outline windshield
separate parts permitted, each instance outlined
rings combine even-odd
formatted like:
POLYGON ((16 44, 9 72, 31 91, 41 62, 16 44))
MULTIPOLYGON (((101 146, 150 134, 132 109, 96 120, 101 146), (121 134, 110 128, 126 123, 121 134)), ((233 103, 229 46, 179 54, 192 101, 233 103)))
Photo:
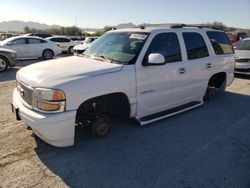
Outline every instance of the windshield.
POLYGON ((135 63, 135 61, 143 45, 146 40, 148 33, 122 32, 110 32, 112 33, 107 33, 102 36, 91 45, 84 53, 84 55, 89 56, 95 56, 104 57, 112 61, 113 62, 125 64, 131 64, 135 63))
POLYGON ((235 49, 240 50, 250 50, 250 40, 242 40, 240 41, 235 45, 235 49))

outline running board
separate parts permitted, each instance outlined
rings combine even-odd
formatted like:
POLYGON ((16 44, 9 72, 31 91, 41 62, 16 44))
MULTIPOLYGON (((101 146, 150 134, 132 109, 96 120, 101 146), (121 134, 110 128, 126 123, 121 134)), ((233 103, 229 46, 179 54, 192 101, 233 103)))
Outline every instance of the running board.
POLYGON ((137 118, 137 122, 138 121, 140 125, 145 125, 162 119, 175 115, 200 106, 203 104, 203 101, 195 101, 188 103, 174 108, 163 111, 153 114, 139 118, 137 118))

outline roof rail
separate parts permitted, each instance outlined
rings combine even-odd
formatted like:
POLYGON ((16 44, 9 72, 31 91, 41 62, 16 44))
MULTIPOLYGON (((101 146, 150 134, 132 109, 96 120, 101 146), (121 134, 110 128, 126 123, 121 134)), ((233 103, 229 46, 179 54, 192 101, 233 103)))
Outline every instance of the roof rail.
POLYGON ((130 28, 138 28, 142 30, 149 27, 164 27, 176 29, 179 28, 190 27, 202 29, 203 28, 210 28, 218 30, 219 29, 212 26, 206 25, 204 24, 203 26, 202 24, 200 25, 197 24, 197 25, 178 23, 161 23, 159 24, 143 24, 132 27, 130 28))
POLYGON ((203 25, 199 25, 185 24, 175 24, 177 25, 172 25, 171 28, 178 28, 189 27, 193 27, 201 29, 204 28, 208 28, 217 29, 218 31, 218 29, 212 26, 203 25))

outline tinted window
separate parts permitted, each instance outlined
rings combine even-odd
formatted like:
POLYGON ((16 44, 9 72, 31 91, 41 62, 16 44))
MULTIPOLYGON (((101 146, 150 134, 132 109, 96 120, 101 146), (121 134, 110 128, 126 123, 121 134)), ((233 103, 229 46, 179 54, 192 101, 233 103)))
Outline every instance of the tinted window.
POLYGON ((163 33, 155 36, 150 45, 148 51, 147 55, 149 55, 151 53, 159 53, 163 55, 164 55, 166 63, 173 62, 181 61, 182 60, 181 56, 181 52, 179 43, 177 35, 174 33, 163 33))
POLYGON ((210 31, 206 32, 208 36, 213 47, 214 51, 216 55, 227 54, 229 54, 234 53, 233 48, 230 41, 226 35, 225 33, 216 31, 210 31))
POLYGON ((187 52, 188 60, 196 59, 205 57, 209 56, 208 50, 204 40, 202 36, 200 34, 196 33, 183 33, 183 37, 184 39, 187 52))
POLYGON ((20 39, 19 39, 12 41, 14 44, 15 45, 19 45, 26 44, 26 39, 24 38, 20 39))
POLYGON ((60 38, 51 38, 50 40, 54 42, 60 42, 60 38))
POLYGON ((31 39, 30 37, 29 42, 29 44, 38 44, 42 42, 38 39, 31 39))
POLYGON ((60 38, 60 42, 70 42, 70 40, 66 38, 60 38))

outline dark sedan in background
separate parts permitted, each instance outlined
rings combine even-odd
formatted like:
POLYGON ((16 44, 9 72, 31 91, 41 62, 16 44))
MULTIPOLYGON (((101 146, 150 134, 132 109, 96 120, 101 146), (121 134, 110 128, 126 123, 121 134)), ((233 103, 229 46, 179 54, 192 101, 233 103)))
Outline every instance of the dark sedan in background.
POLYGON ((0 48, 0 73, 4 71, 10 67, 14 67, 15 66, 17 61, 16 58, 16 52, 13 50, 2 48, 0 48))

